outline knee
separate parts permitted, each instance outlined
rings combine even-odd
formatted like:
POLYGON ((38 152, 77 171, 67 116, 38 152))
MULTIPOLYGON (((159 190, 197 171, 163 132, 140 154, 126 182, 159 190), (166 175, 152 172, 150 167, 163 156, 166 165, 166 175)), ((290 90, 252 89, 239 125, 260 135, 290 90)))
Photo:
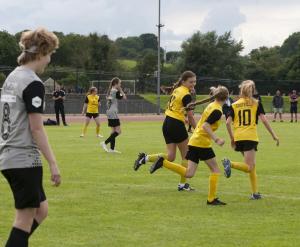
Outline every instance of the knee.
POLYGON ((249 172, 252 172, 253 171, 255 167, 255 163, 249 163, 247 164, 248 166, 249 172))
POLYGON ((37 210, 36 215, 35 217, 38 222, 41 223, 46 217, 47 219, 48 213, 48 205, 47 203, 43 203, 45 204, 43 205, 37 210))
POLYGON ((194 172, 187 170, 186 174, 185 175, 186 178, 192 178, 194 176, 194 172))
POLYGON ((175 160, 176 156, 177 155, 172 154, 168 154, 167 159, 168 161, 173 162, 175 160))

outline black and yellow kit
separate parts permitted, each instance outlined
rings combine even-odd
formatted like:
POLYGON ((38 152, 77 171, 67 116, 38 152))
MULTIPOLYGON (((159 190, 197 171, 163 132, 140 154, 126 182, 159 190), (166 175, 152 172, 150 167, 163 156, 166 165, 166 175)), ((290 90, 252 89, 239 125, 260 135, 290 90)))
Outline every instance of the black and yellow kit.
POLYGON ((222 112, 222 106, 218 102, 214 101, 207 106, 202 115, 201 118, 197 124, 196 128, 188 143, 189 147, 189 150, 186 158, 196 163, 199 163, 199 160, 206 160, 216 157, 212 148, 212 142, 211 138, 207 132, 202 127, 205 122, 209 123, 213 131, 217 130, 221 122, 222 112))
POLYGON ((98 95, 88 94, 85 99, 85 103, 87 104, 86 116, 90 118, 95 118, 99 116, 99 105, 100 99, 99 95, 98 95))
POLYGON ((192 100, 189 89, 184 86, 180 86, 174 90, 169 100, 167 108, 165 112, 166 117, 163 124, 163 133, 165 140, 166 144, 173 143, 180 143, 188 138, 188 134, 185 127, 185 111, 182 109, 189 104, 192 100))
POLYGON ((258 116, 261 114, 265 114, 263 107, 260 101, 253 98, 241 98, 233 103, 230 109, 229 114, 232 118, 233 122, 234 138, 236 145, 236 151, 248 151, 252 149, 257 150, 257 145, 259 140, 257 132, 258 116))

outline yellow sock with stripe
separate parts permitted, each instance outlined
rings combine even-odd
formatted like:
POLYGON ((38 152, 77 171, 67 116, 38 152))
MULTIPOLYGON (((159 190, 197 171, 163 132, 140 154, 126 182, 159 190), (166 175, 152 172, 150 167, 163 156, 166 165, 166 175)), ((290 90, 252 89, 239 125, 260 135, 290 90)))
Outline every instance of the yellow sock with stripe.
POLYGON ((249 169, 248 165, 246 163, 240 162, 231 162, 231 167, 238 170, 242 171, 246 173, 249 173, 250 172, 249 169))
POLYGON ((185 176, 186 172, 187 169, 183 166, 169 161, 165 159, 164 158, 163 165, 164 167, 182 176, 183 177, 185 176))
POLYGON ((159 157, 163 157, 165 160, 167 157, 167 155, 163 153, 159 153, 157 154, 151 154, 146 156, 146 162, 155 162, 159 157))
POLYGON ((218 173, 211 173, 209 177, 209 186, 208 197, 208 201, 211 202, 216 198, 217 186, 219 175, 218 173))
POLYGON ((258 193, 257 182, 257 178, 256 169, 255 166, 249 174, 250 181, 252 192, 253 193, 258 193))
MULTIPOLYGON (((182 166, 186 168, 188 167, 188 162, 185 158, 183 161, 182 159, 181 166, 182 166)), ((181 176, 180 183, 181 185, 182 183, 182 185, 186 183, 186 179, 187 180, 185 176, 181 176)))
POLYGON ((96 126, 96 135, 99 135, 100 131, 100 125, 98 126, 96 126))
POLYGON ((83 136, 84 135, 86 135, 88 125, 86 124, 85 123, 82 131, 83 136))

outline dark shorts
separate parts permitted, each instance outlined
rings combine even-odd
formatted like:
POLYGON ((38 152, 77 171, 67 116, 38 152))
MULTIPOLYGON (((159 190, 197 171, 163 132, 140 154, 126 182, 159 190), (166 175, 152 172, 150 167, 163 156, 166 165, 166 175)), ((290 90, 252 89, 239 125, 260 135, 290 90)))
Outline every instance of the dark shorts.
POLYGON ((120 120, 118 119, 108 119, 108 126, 111 127, 115 127, 120 126, 120 120))
POLYGON ((86 113, 86 117, 91 118, 89 119, 94 118, 94 119, 98 117, 99 117, 99 113, 86 113))
POLYGON ((40 208, 40 203, 46 200, 46 196, 44 191, 42 182, 43 176, 43 167, 35 167, 33 168, 29 168, 11 169, 3 170, 2 173, 7 180, 10 186, 13 193, 15 204, 15 209, 34 208, 40 208))
POLYGON ((198 164, 200 162, 198 161, 203 161, 211 159, 215 157, 215 154, 212 148, 202 148, 188 145, 188 151, 186 157, 187 160, 190 160, 198 164))
POLYGON ((290 109, 290 113, 297 113, 297 106, 291 106, 290 109))
POLYGON ((242 141, 236 141, 235 144, 236 146, 235 151, 243 152, 253 150, 253 148, 256 152, 257 150, 258 142, 255 141, 251 141, 246 140, 242 141))
POLYGON ((188 138, 188 134, 186 128, 185 129, 185 124, 181 121, 168 116, 166 116, 162 128, 163 133, 166 144, 175 143, 180 143, 187 139, 188 138))

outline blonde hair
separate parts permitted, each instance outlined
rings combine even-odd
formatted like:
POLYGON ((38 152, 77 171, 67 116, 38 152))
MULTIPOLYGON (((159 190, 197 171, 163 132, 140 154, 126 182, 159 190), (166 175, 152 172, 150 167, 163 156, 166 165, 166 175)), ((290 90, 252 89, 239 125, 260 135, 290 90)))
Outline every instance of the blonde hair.
POLYGON ((228 97, 229 93, 228 89, 224 86, 220 85, 217 86, 219 87, 211 87, 210 90, 210 95, 214 96, 216 100, 223 101, 225 101, 228 97))
POLYGON ((111 80, 107 93, 107 95, 108 97, 113 86, 117 85, 121 80, 119 79, 121 78, 115 77, 111 80))
POLYGON ((97 88, 93 86, 89 88, 87 96, 88 95, 89 95, 93 93, 93 92, 97 90, 97 88))
POLYGON ((22 52, 19 56, 17 60, 18 64, 21 65, 27 64, 29 62, 37 60, 41 57, 49 54, 53 52, 57 49, 59 45, 59 41, 57 37, 54 33, 49 31, 44 28, 38 28, 38 29, 31 31, 32 30, 23 32, 20 39, 19 46, 22 52))
POLYGON ((255 86, 255 85, 254 81, 250 80, 245 80, 247 81, 243 81, 239 86, 240 90, 240 97, 247 98, 252 98, 256 91, 255 86))

